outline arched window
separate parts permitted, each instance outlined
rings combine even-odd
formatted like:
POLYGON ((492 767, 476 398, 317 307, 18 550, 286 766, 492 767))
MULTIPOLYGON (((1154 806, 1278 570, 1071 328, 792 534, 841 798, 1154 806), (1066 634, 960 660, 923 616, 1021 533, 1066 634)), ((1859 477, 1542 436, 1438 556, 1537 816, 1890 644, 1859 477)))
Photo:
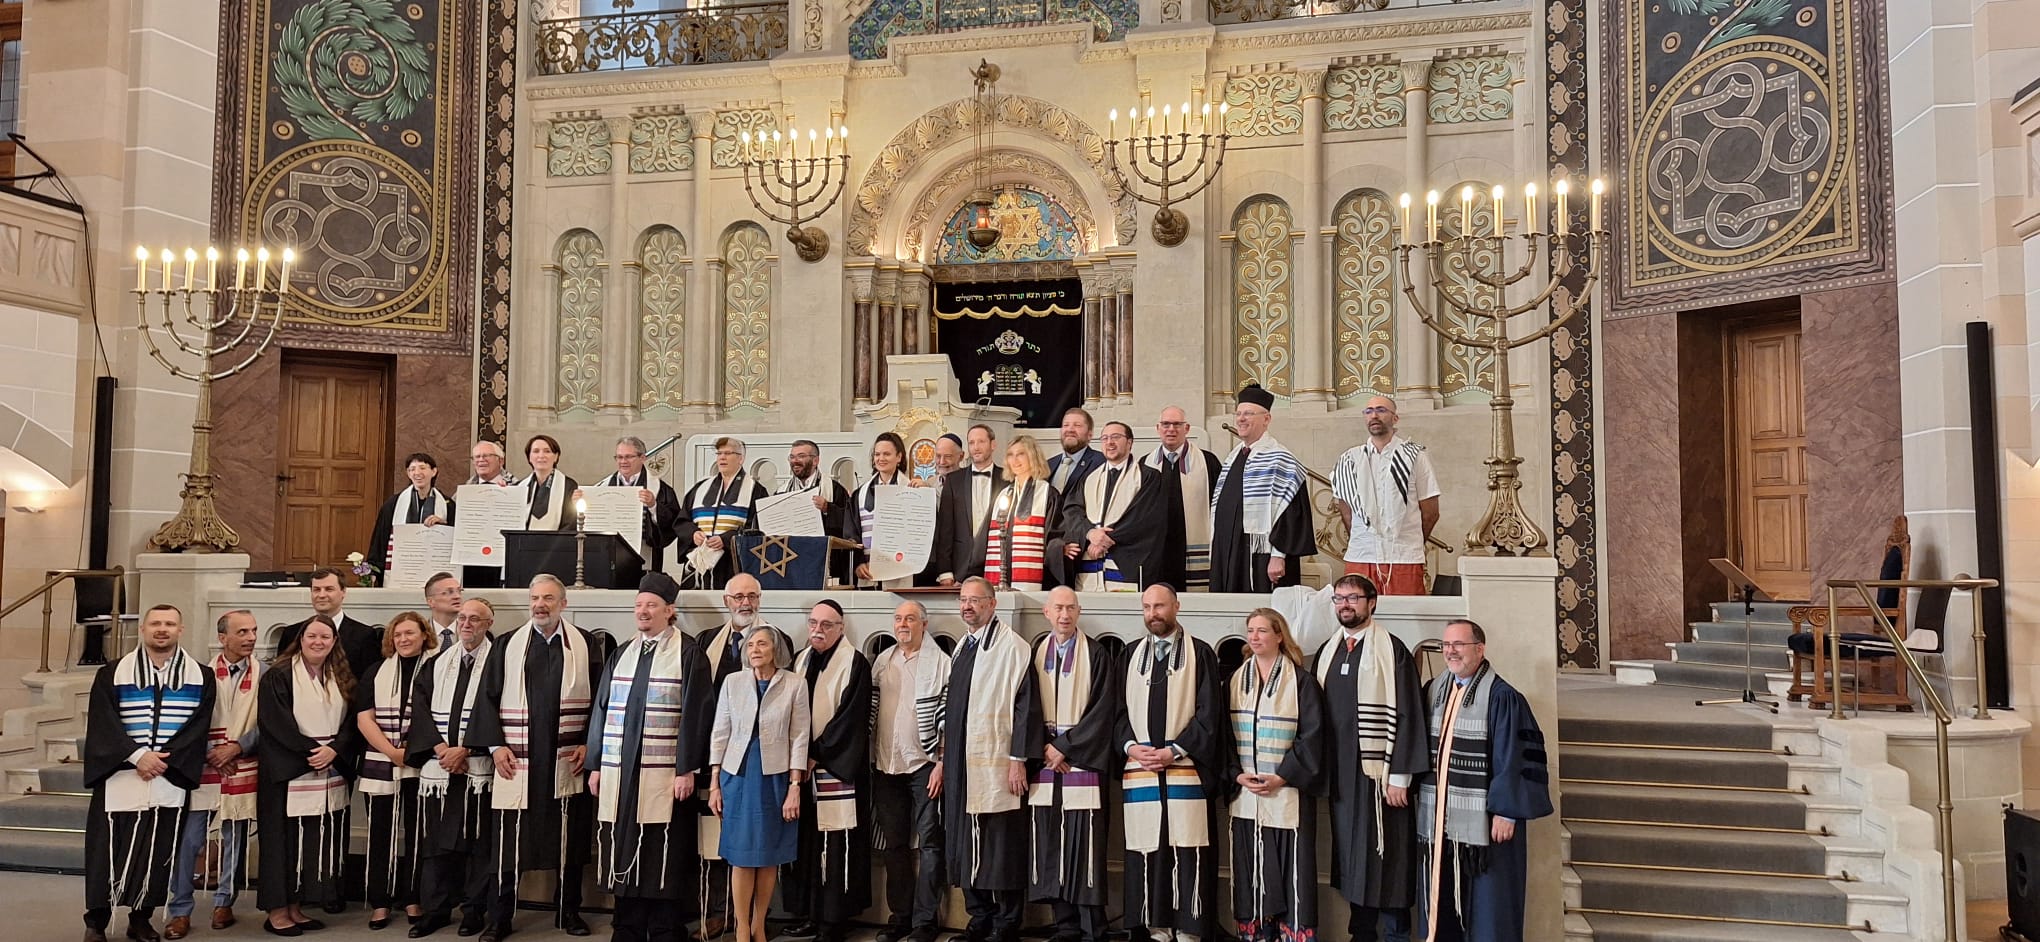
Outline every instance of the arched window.
POLYGON ((1291 211, 1282 200, 1266 195, 1249 198, 1235 213, 1232 251, 1233 323, 1235 342, 1234 386, 1254 381, 1278 396, 1291 395, 1293 295, 1293 232, 1291 211))
POLYGON ((587 229, 572 229, 561 236, 555 252, 556 290, 556 325, 558 349, 555 377, 557 411, 564 414, 577 409, 593 412, 600 406, 599 377, 605 280, 605 253, 600 238, 587 229))
POLYGON ((1365 189, 1353 192, 1339 203, 1334 213, 1334 389, 1338 399, 1392 394, 1395 387, 1395 282, 1393 264, 1393 215, 1387 195, 1377 190, 1365 189))
POLYGON ((683 372, 684 317, 686 304, 687 250, 685 240, 675 228, 661 225, 647 229, 638 246, 639 279, 637 306, 640 349, 638 369, 640 409, 678 411, 684 403, 683 372))
MULTIPOLYGON (((1447 280, 1442 293, 1478 310, 1496 310, 1502 301, 1499 290, 1477 279, 1472 271, 1496 271, 1501 269, 1495 241, 1481 238, 1465 245, 1451 244, 1443 262, 1447 280)), ((1440 392, 1445 405, 1476 404, 1488 402, 1494 378, 1494 355, 1487 349, 1462 346, 1440 338, 1440 392)), ((1466 181, 1447 190, 1440 211, 1441 237, 1449 242, 1468 230, 1457 194, 1466 186, 1472 187, 1471 231, 1482 235, 1492 232, 1496 210, 1489 195, 1489 186, 1478 181, 1466 181)), ((1497 323, 1491 318, 1465 314, 1441 296, 1436 314, 1441 323, 1452 325, 1479 339, 1494 338, 1497 323)))
POLYGON ((761 226, 747 222, 734 225, 724 235, 722 250, 722 297, 725 345, 724 407, 748 405, 764 408, 771 404, 769 385, 772 259, 770 238, 761 226))

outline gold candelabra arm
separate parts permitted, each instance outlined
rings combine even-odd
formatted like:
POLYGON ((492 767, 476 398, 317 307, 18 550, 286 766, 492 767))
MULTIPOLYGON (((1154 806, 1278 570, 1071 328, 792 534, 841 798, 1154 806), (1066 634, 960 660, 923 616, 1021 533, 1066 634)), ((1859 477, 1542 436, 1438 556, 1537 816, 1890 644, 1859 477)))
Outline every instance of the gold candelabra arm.
POLYGON ((837 204, 847 182, 849 157, 848 153, 833 157, 814 157, 782 160, 760 158, 740 163, 745 192, 757 211, 773 222, 789 226, 788 237, 803 261, 815 262, 826 256, 829 241, 826 233, 806 224, 821 217, 837 204), (810 205, 819 206, 810 213, 804 209, 810 205), (759 190, 764 190, 765 201, 760 199, 759 190), (757 176, 755 184, 751 175, 755 169, 757 176), (815 178, 819 166, 820 180, 815 178))

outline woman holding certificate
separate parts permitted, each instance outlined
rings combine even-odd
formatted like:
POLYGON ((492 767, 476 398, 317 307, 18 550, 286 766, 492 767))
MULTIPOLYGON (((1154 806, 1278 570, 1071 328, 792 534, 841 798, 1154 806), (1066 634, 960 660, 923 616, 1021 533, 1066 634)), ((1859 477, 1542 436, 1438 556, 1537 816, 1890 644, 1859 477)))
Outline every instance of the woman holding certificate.
MULTIPOLYGON (((907 486, 910 478, 900 470, 906 451, 904 442, 898 434, 884 431, 875 438, 871 454, 872 473, 853 494, 851 500, 852 510, 847 516, 848 538, 860 544, 855 571, 856 578, 862 583, 871 583, 870 555, 877 529, 877 508, 878 488, 884 486, 907 486)), ((884 581, 877 586, 886 590, 911 586, 913 578, 909 576, 884 581)))

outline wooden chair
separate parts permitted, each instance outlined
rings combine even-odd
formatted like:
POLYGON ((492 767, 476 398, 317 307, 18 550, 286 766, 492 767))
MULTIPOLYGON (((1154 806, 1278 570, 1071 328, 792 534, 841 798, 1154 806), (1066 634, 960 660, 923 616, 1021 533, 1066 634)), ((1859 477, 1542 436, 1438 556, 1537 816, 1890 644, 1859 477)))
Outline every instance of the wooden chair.
MULTIPOLYGON (((1793 701, 1805 695, 1811 708, 1827 707, 1830 676, 1827 605, 1792 606, 1787 612, 1795 633, 1788 639, 1794 676, 1786 697, 1793 701)), ((1860 700, 1852 697, 1850 702, 1865 705, 1892 705, 1910 711, 1911 704, 1902 667, 1889 685, 1880 683, 1878 691, 1862 690, 1862 684, 1873 679, 1885 680, 1885 666, 1877 662, 1896 661, 1889 649, 1877 655, 1870 645, 1883 641, 1882 633, 1844 634, 1844 659, 1872 661, 1869 673, 1856 678, 1860 700)), ((1898 515, 1886 540, 1878 578, 1884 580, 1902 580, 1910 577, 1910 541, 1907 517, 1898 515)), ((1893 587, 1876 590, 1877 605, 1903 638, 1907 634, 1907 590, 1893 587)), ((1872 612, 1854 592, 1839 592, 1836 613, 1839 618, 1870 618, 1872 612)))

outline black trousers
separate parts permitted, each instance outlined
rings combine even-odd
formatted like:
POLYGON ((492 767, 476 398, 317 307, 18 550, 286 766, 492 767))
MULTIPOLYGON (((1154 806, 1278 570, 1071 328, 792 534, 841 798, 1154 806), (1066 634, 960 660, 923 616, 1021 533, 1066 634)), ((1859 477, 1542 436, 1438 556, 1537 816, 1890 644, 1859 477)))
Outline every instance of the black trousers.
POLYGON ((1412 930, 1409 908, 1379 908, 1349 904, 1351 915, 1349 927, 1352 942, 1379 942, 1383 937, 1381 930, 1385 920, 1387 942, 1409 942, 1412 930))
POLYGON ((944 889, 943 823, 941 801, 928 798, 927 785, 935 767, 932 763, 906 775, 873 774, 874 820, 879 851, 885 869, 887 898, 891 926, 896 929, 937 929, 940 919, 939 909, 944 889))
POLYGON ((1107 919, 1103 906, 1073 904, 1060 899, 1048 900, 1054 917, 1055 931, 1053 938, 1057 942, 1103 942, 1107 931, 1107 919))
POLYGON ((1465 942, 1466 937, 1461 918, 1456 907, 1455 894, 1450 888, 1457 886, 1456 859, 1449 846, 1443 854, 1438 882, 1436 929, 1435 935, 1427 942, 1465 942))
MULTIPOLYGON (((579 913, 582 901, 582 887, 585 865, 575 864, 560 869, 559 913, 579 913)), ((491 910, 491 919, 496 925, 508 927, 516 908, 517 886, 513 885, 500 887, 491 910)))
POLYGON ((479 840, 470 843, 459 852, 429 855, 421 861, 420 886, 420 903, 427 914, 448 915, 457 903, 472 912, 496 898, 493 858, 489 842, 479 840))
POLYGON ((617 897, 614 902, 611 942, 677 942, 684 937, 685 919, 682 912, 682 904, 677 900, 661 898, 617 897))
POLYGON ((985 890, 966 887, 963 891, 969 918, 965 937, 973 942, 1017 942, 1025 894, 1025 890, 985 890))

